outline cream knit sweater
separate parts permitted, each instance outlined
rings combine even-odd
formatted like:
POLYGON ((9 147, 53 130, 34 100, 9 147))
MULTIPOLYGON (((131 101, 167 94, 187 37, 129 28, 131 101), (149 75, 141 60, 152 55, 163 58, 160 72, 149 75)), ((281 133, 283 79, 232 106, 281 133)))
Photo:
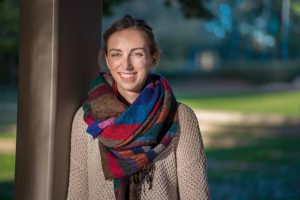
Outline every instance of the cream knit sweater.
MULTIPOLYGON (((158 200, 173 200, 180 199, 185 200, 194 199, 198 200, 203 199, 209 199, 206 168, 206 161, 203 150, 203 145, 197 119, 193 111, 187 106, 183 104, 178 104, 179 118, 179 125, 178 134, 166 150, 157 157, 154 161, 155 169, 153 179, 153 185, 150 191, 146 182, 144 185, 145 189, 141 195, 141 199, 158 200)), ((83 111, 81 107, 75 115, 72 126, 71 145, 69 184, 67 200, 111 200, 115 199, 113 184, 113 180, 105 180, 101 166, 101 159, 97 140, 92 139, 86 132, 87 126, 83 120, 83 111)))

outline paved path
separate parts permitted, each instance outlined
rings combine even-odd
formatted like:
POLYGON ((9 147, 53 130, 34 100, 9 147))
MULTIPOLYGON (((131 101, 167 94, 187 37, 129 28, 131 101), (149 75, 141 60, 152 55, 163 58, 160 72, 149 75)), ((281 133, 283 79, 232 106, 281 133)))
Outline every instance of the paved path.
POLYGON ((195 110, 195 113, 198 119, 201 131, 204 135, 223 132, 221 133, 240 132, 240 133, 247 132, 251 132, 251 134, 263 135, 268 136, 283 135, 287 135, 300 136, 300 117, 289 117, 280 115, 272 114, 245 113, 237 112, 221 111, 201 110, 195 110))
POLYGON ((195 112, 200 123, 211 123, 223 125, 226 125, 241 124, 249 126, 258 126, 262 125, 267 126, 277 126, 296 125, 300 125, 300 117, 289 117, 276 114, 269 114, 251 113, 247 113, 226 111, 198 110, 196 109, 195 112))
POLYGON ((0 153, 15 153, 15 150, 16 144, 14 139, 10 139, 6 138, 4 139, 0 139, 0 153))

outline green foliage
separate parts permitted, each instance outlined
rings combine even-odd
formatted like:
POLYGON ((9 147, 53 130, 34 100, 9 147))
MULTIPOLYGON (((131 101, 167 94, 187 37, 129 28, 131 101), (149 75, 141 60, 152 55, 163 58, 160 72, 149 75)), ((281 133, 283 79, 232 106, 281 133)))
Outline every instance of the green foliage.
POLYGON ((1 73, 0 80, 0 84, 7 83, 10 81, 12 81, 10 75, 10 67, 15 64, 17 59, 18 51, 19 20, 18 1, 16 0, 2 0, 0 3, 0 75, 1 73))
MULTIPOLYGON (((188 18, 198 18, 209 19, 207 20, 214 18, 214 16, 204 5, 202 1, 198 0, 187 0, 189 1, 183 0, 177 0, 177 1, 180 5, 181 10, 185 17, 188 18)), ((165 0, 165 5, 167 6, 171 6, 172 4, 172 0, 165 0)))
POLYGON ((18 49, 18 44, 19 24, 19 19, 18 2, 14 0, 4 0, 0 2, 0 28, 1 26, 0 33, 0 55, 4 55, 13 53, 17 53, 18 49))
MULTIPOLYGON (((183 0, 175 0, 179 3, 181 10, 181 11, 186 18, 197 18, 210 19, 214 18, 213 14, 206 8, 201 0, 187 0, 189 1, 183 0)), ((127 1, 119 0, 112 0, 110 1, 103 1, 103 14, 107 16, 113 14, 112 9, 115 6, 122 3, 124 3, 127 1)), ((172 1, 174 0, 164 0, 164 3, 167 7, 171 7, 174 2, 172 1)))
POLYGON ((295 15, 299 16, 300 14, 300 2, 295 0, 291 2, 291 9, 295 15))
POLYGON ((122 3, 124 1, 120 0, 112 0, 106 1, 104 0, 102 1, 103 5, 103 14, 104 16, 108 16, 113 14, 113 10, 112 12, 113 7, 122 3))

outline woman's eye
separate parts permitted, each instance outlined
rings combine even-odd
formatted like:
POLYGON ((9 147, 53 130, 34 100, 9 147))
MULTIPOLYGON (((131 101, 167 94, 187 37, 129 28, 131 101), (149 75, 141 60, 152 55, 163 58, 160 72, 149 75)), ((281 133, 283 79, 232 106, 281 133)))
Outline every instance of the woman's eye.
POLYGON ((138 52, 133 54, 138 57, 142 57, 143 55, 143 53, 140 53, 138 52))
POLYGON ((111 54, 111 57, 116 57, 114 58, 119 57, 122 55, 118 53, 114 54, 111 54))

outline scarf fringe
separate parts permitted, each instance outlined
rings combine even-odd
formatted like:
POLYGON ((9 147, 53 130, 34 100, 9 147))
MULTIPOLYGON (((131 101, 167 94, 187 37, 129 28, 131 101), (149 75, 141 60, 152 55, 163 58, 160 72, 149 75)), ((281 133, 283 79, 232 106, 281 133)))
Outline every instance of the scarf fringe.
POLYGON ((137 189, 137 194, 138 198, 140 198, 142 193, 145 193, 146 189, 146 184, 145 184, 146 182, 148 186, 148 190, 151 190, 153 185, 153 178, 155 170, 155 166, 153 163, 149 163, 151 164, 145 165, 147 166, 140 171, 136 173, 131 175, 129 179, 129 183, 135 185, 137 189), (142 186, 143 184, 143 188, 142 186))

